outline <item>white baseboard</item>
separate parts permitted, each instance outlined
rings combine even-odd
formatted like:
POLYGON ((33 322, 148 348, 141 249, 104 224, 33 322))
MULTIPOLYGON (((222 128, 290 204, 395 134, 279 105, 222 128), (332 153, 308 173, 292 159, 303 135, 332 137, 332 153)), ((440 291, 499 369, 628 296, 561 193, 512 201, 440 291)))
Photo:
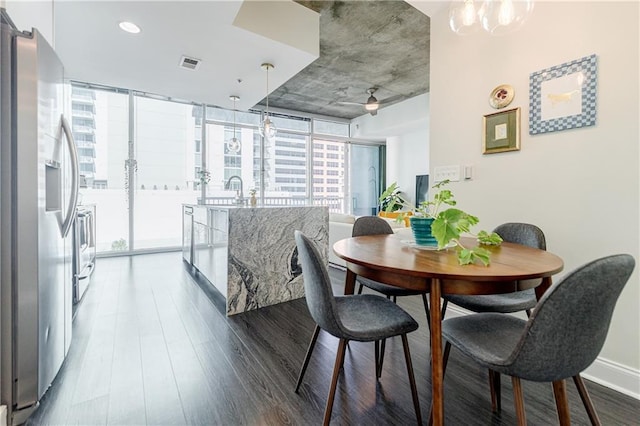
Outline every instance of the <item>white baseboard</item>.
MULTIPOLYGON (((584 378, 634 398, 640 400, 640 371, 632 369, 628 367, 606 359, 598 357, 591 366, 586 369, 581 375, 584 378)), ((472 313, 452 304, 448 304, 446 312, 446 317, 456 317, 472 313)), ((516 316, 526 319, 525 315, 516 314, 516 316)))
POLYGON ((0 406, 0 426, 7 426, 7 410, 5 405, 1 405, 3 406, 0 406))
POLYGON ((585 378, 619 392, 634 398, 640 400, 640 371, 632 369, 628 367, 606 359, 598 357, 591 366, 586 369, 581 375, 585 378))

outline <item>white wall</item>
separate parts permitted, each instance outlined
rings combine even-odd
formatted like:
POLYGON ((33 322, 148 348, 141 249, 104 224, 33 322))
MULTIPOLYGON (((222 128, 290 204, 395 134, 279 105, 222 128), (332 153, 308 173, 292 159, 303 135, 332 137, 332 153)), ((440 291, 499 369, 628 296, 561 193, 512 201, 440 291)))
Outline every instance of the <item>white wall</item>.
POLYGON ((403 192, 413 201, 415 197, 415 176, 429 173, 429 94, 423 94, 394 105, 380 109, 376 116, 366 114, 351 121, 351 136, 358 138, 364 138, 385 139, 387 148, 387 185, 396 181, 403 192))
POLYGON ((412 203, 415 202, 415 185, 416 175, 420 175, 429 174, 429 154, 428 150, 429 146, 428 142, 429 138, 428 129, 387 138, 387 186, 396 180, 401 189, 412 203))
MULTIPOLYGON (((562 257, 565 263, 563 275, 592 259, 616 253, 629 253, 639 260, 639 115, 639 2, 537 2, 533 15, 520 31, 509 36, 491 37, 484 33, 466 37, 457 36, 448 28, 446 7, 431 17, 431 86, 430 149, 431 167, 454 164, 474 164, 474 180, 451 184, 461 208, 479 216, 483 230, 507 221, 532 222, 541 227, 547 236, 548 249, 562 257), (592 54, 598 56, 598 87, 597 126, 532 136, 528 135, 529 73, 592 54), (510 107, 522 107, 521 151, 488 155, 481 155, 482 115, 495 112, 487 103, 489 94, 497 85, 507 83, 515 87, 515 99, 510 107)), ((586 373, 594 379, 640 398, 640 280, 637 268, 618 301, 607 340, 598 360, 586 373)))

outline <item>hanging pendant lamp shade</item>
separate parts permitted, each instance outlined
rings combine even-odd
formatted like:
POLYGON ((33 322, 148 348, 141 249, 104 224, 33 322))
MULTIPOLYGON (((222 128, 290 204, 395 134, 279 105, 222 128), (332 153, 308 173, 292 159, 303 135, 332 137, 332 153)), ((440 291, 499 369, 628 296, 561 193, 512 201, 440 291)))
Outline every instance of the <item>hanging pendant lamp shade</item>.
POLYGON ((261 136, 267 139, 271 140, 276 137, 277 129, 274 123, 270 120, 269 115, 269 81, 268 79, 269 69, 274 69, 274 65, 268 63, 264 63, 260 66, 266 70, 267 75, 266 80, 267 85, 266 86, 267 90, 266 95, 266 103, 265 118, 261 123, 259 129, 261 136))
POLYGON ((237 96, 233 95, 229 97, 233 102, 233 135, 231 139, 227 143, 227 148, 229 152, 235 154, 240 152, 241 146, 240 140, 236 136, 236 103, 240 98, 237 96))
POLYGON ((481 24, 483 29, 493 35, 502 35, 511 33, 522 26, 533 10, 534 4, 534 0, 493 0, 491 1, 485 1, 483 13, 481 19, 481 24))
POLYGON ((450 28, 456 33, 460 35, 468 35, 477 31, 480 27, 480 1, 468 0, 464 0, 462 1, 452 1, 450 5, 449 14, 449 20, 450 28))
POLYGON ((535 0, 455 0, 451 2, 449 12, 449 20, 450 28, 456 33, 460 35, 466 35, 475 33, 480 27, 492 35, 501 35, 511 33, 522 25, 532 12, 535 0))

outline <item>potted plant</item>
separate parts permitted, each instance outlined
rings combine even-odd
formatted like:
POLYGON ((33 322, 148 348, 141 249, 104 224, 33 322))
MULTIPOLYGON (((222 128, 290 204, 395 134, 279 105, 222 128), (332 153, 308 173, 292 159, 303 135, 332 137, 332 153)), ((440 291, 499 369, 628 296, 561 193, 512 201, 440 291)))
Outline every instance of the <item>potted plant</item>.
MULTIPOLYGON (((481 231, 476 234, 471 233, 471 228, 480 222, 477 217, 454 207, 457 203, 452 192, 448 189, 442 188, 448 184, 450 180, 444 180, 431 187, 437 191, 432 200, 424 201, 416 207, 403 198, 393 189, 397 187, 395 182, 381 195, 380 200, 384 197, 386 201, 386 209, 401 207, 414 213, 411 219, 411 226, 418 245, 436 245, 440 249, 446 248, 451 244, 458 248, 458 259, 460 264, 470 264, 478 260, 488 266, 490 262, 490 253, 483 245, 498 245, 503 241, 498 234, 481 231), (461 234, 473 234, 477 239, 480 245, 473 248, 466 248, 460 241, 461 234), (440 209, 445 205, 450 207, 446 209, 440 209)), ((401 214, 396 220, 400 221, 404 219, 401 214)))
POLYGON ((400 210, 408 204, 408 203, 403 196, 397 182, 393 182, 379 197, 380 209, 379 216, 384 218, 395 219, 399 222, 404 221, 405 226, 409 226, 409 218, 413 213, 410 211, 405 211, 401 212, 400 210))
POLYGON ((407 202, 401 195, 401 191, 399 187, 395 181, 380 195, 379 199, 381 211, 388 212, 393 212, 402 209, 407 202))

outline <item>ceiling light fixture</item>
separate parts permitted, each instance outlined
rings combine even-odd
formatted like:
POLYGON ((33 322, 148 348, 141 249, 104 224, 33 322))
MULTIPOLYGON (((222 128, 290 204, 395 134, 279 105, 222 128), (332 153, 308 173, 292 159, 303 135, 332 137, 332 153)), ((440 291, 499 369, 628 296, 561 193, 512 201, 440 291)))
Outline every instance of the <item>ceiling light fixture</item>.
POLYGON ((479 12, 476 7, 476 3, 472 0, 465 0, 463 1, 454 1, 450 4, 449 15, 449 20, 450 28, 456 33, 460 35, 466 35, 474 33, 479 27, 478 23, 480 19, 479 12))
POLYGON ((264 63, 260 66, 266 70, 266 103, 265 118, 261 123, 259 129, 261 136, 267 139, 271 140, 276 137, 277 129, 274 123, 270 120, 269 115, 269 81, 268 77, 269 73, 269 69, 273 69, 275 67, 270 63, 264 63))
POLYGON ((373 111, 377 111, 379 107, 379 103, 377 99, 373 95, 373 93, 378 89, 376 88, 371 88, 366 91, 370 95, 365 105, 364 106, 366 110, 371 112, 373 111))
POLYGON ((509 34, 522 26, 533 10, 534 4, 534 0, 494 0, 492 1, 485 1, 483 13, 481 20, 481 24, 483 29, 493 35, 498 35, 509 34))
POLYGON ((140 33, 141 29, 135 24, 131 22, 123 21, 119 23, 119 26, 123 31, 134 34, 140 33))
POLYGON ((465 0, 461 1, 457 0, 450 3, 449 16, 450 29, 460 35, 465 35, 472 34, 480 28, 482 28, 492 35, 501 35, 511 33, 522 25, 533 10, 534 0, 486 0, 482 2, 471 0, 465 0))
POLYGON ((229 97, 233 102, 233 135, 231 139, 227 143, 227 148, 229 153, 236 154, 240 152, 241 146, 240 140, 236 136, 236 102, 240 99, 237 95, 233 95, 229 97))

